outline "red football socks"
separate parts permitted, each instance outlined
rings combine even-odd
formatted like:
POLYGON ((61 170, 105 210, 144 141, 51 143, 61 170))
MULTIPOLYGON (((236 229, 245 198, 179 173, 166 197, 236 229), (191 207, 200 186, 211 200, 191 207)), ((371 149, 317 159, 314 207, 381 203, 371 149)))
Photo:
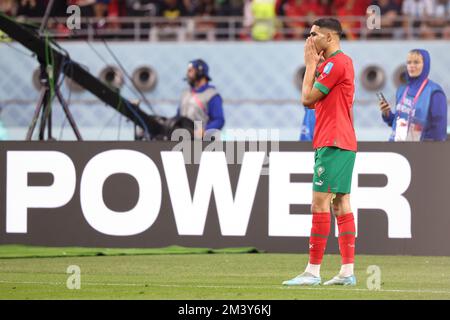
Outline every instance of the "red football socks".
POLYGON ((355 237, 356 233, 355 226, 354 217, 352 213, 348 213, 337 217, 337 220, 339 235, 338 241, 342 260, 342 264, 354 263, 355 245, 355 237))
POLYGON ((311 264, 320 265, 326 248, 327 240, 330 230, 331 221, 330 212, 324 213, 313 213, 312 226, 310 239, 309 246, 310 254, 309 263, 311 264))

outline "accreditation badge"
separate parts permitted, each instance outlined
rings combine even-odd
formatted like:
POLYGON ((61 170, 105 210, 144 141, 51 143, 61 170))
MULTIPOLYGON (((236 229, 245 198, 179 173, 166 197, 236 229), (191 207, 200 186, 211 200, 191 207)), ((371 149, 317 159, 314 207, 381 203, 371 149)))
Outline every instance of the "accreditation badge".
POLYGON ((396 125, 395 136, 394 141, 406 141, 406 140, 408 133, 408 122, 403 118, 397 117, 396 121, 396 125))
POLYGON ((423 126, 419 123, 412 123, 410 126, 409 131, 408 129, 407 141, 421 141, 421 138, 423 130, 423 126))

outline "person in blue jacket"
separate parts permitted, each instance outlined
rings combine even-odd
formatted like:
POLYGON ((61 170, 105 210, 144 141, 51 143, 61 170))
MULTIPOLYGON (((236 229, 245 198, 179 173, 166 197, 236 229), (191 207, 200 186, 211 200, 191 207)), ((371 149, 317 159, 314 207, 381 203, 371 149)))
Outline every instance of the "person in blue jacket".
MULTIPOLYGON (((299 140, 302 141, 313 141, 314 132, 316 120, 315 113, 315 109, 311 109, 305 106, 304 105, 305 112, 303 120, 301 127, 300 137, 299 140)), ((320 74, 318 71, 325 59, 322 57, 317 67, 316 72, 316 79, 320 74)), ((302 78, 303 80, 304 74, 304 73, 303 73, 302 78)))
POLYGON ((313 139, 315 124, 316 120, 315 115, 315 111, 316 110, 305 107, 305 114, 303 120, 302 127, 301 125, 300 141, 312 141, 313 139))
POLYGON ((201 59, 197 59, 189 62, 185 80, 189 83, 190 87, 182 93, 177 115, 186 117, 201 125, 195 126, 194 138, 199 139, 203 138, 207 131, 212 129, 221 130, 225 123, 223 108, 223 102, 221 97, 216 88, 210 84, 211 78, 209 75, 209 67, 205 61, 201 59))
POLYGON ((396 107, 393 113, 389 104, 385 101, 380 101, 380 107, 382 114, 382 118, 386 124, 393 128, 389 141, 445 141, 447 137, 447 100, 444 92, 440 85, 434 82, 428 78, 430 71, 430 56, 428 52, 422 49, 415 49, 409 52, 407 59, 407 84, 402 86, 397 90, 396 99, 396 107))

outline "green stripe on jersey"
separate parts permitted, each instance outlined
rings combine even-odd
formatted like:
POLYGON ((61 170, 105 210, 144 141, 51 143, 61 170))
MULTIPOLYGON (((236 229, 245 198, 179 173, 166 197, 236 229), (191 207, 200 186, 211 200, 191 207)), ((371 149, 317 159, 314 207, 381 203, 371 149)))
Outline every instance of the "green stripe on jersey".
POLYGON ((318 82, 315 82, 314 85, 315 89, 316 88, 326 95, 328 94, 330 90, 324 85, 318 82))

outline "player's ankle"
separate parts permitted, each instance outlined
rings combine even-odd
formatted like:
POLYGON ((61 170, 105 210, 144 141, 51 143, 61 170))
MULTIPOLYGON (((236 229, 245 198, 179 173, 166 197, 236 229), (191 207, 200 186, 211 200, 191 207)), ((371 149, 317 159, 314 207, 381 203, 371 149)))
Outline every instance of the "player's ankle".
POLYGON ((340 277, 348 277, 353 275, 354 273, 354 264, 352 263, 348 263, 350 264, 345 264, 341 265, 341 268, 339 274, 340 277))
POLYGON ((305 272, 307 272, 317 277, 320 277, 320 264, 314 264, 308 263, 307 268, 306 266, 305 272))

